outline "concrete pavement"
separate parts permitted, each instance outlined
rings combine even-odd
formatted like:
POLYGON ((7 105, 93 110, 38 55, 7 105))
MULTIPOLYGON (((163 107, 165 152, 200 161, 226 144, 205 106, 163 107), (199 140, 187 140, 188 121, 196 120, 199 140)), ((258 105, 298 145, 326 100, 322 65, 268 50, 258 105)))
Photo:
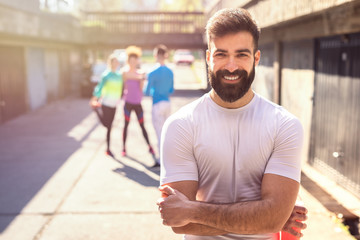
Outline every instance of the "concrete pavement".
MULTIPOLYGON (((156 201, 159 197, 158 187, 159 169, 154 170, 150 168, 154 161, 148 150, 135 117, 130 124, 127 145, 128 157, 120 157, 121 143, 121 131, 123 124, 122 111, 118 111, 114 123, 114 129, 112 133, 112 149, 116 158, 105 156, 105 129, 99 124, 96 116, 89 108, 87 99, 69 98, 52 104, 8 122, 0 126, 0 157, 0 239, 116 239, 181 239, 167 227, 163 226, 157 210, 156 201)), ((156 136, 151 124, 151 100, 145 97, 144 102, 146 125, 152 144, 156 147, 156 136)), ((179 97, 174 104, 175 108, 202 94, 201 90, 186 92, 178 92, 179 97)))
MULTIPOLYGON (((122 112, 120 108, 116 116, 112 133, 112 149, 116 158, 105 156, 105 129, 99 124, 95 114, 88 108, 88 99, 68 98, 48 105, 38 110, 22 116, 0 126, 0 240, 18 240, 37 239, 42 240, 87 239, 106 240, 110 239, 145 240, 181 239, 181 236, 174 234, 169 228, 162 225, 155 203, 159 196, 158 190, 159 170, 149 168, 153 162, 134 116, 130 124, 127 149, 129 157, 121 157, 121 131, 123 124, 122 112)), ((349 240, 353 239, 343 228, 330 212, 302 186, 301 196, 309 211, 308 229, 304 231, 304 240, 349 240)), ((174 110, 203 94, 200 90, 178 91, 172 100, 174 110)), ((146 128, 149 134, 151 143, 156 147, 156 136, 151 124, 151 102, 149 98, 144 98, 143 105, 145 113, 146 128)))

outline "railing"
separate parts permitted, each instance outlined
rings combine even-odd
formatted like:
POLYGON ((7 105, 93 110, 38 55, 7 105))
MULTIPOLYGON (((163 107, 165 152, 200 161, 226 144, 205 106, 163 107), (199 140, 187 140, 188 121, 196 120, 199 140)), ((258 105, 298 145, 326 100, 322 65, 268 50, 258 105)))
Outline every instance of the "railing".
POLYGON ((177 12, 110 12, 106 13, 90 12, 82 12, 82 25, 89 29, 95 28, 106 32, 117 33, 129 33, 127 34, 136 33, 180 33, 203 33, 205 25, 205 17, 203 12, 187 12, 183 13, 177 12))
POLYGON ((205 24, 206 18, 203 12, 110 12, 106 13, 92 12, 82 12, 81 21, 85 35, 86 44, 93 46, 124 48, 130 44, 151 48, 160 42, 171 48, 204 48, 205 45, 203 37, 205 30, 205 24))

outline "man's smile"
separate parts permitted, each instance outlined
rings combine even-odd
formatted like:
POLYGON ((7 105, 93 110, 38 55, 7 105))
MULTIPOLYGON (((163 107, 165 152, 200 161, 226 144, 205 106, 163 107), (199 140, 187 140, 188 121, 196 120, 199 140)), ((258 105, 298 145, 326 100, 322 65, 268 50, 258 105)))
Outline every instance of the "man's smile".
POLYGON ((239 75, 233 75, 227 76, 229 75, 225 75, 222 77, 226 80, 230 81, 234 81, 238 79, 239 79, 239 75))

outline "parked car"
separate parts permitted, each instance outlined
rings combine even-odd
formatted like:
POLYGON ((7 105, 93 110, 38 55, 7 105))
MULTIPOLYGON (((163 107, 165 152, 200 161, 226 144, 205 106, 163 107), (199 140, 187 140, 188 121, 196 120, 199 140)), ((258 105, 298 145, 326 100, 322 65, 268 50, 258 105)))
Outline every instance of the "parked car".
POLYGON ((173 56, 173 60, 175 64, 182 64, 182 63, 191 65, 194 61, 195 59, 191 51, 186 49, 180 49, 176 50, 173 56))

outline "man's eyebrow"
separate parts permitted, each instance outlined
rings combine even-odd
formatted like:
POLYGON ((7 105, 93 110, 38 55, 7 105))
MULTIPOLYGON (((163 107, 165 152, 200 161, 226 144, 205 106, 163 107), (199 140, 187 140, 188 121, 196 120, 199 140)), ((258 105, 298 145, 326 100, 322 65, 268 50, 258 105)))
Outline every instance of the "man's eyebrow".
POLYGON ((215 52, 219 52, 226 53, 228 51, 221 49, 217 49, 213 52, 217 53, 215 52))
POLYGON ((251 54, 251 51, 248 49, 240 49, 235 51, 237 52, 235 53, 244 53, 245 52, 251 54))
MULTIPOLYGON (((250 50, 245 48, 246 49, 239 49, 234 52, 239 53, 245 53, 243 52, 251 54, 251 51, 250 50)), ((223 53, 227 53, 229 51, 222 49, 217 49, 216 48, 215 53, 219 52, 223 53)))

